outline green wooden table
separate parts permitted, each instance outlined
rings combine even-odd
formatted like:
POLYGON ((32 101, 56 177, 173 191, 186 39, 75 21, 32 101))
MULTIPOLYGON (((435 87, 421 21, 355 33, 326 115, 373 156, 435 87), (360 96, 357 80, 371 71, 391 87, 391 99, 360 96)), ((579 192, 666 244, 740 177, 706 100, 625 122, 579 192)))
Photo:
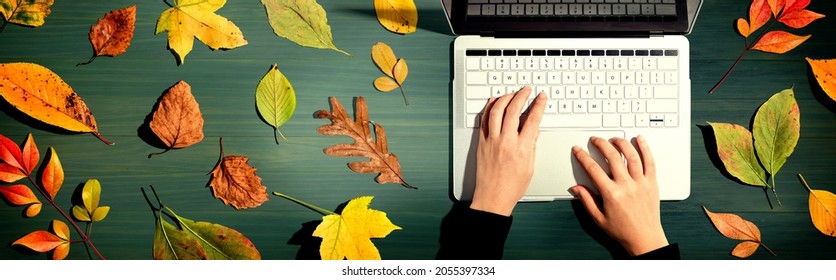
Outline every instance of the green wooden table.
MULTIPOLYGON (((326 9, 337 46, 353 55, 349 57, 333 51, 304 48, 273 34, 262 5, 257 1, 230 1, 218 13, 238 24, 250 44, 230 51, 212 51, 199 42, 180 67, 166 47, 166 34, 153 35, 157 18, 168 6, 162 1, 145 1, 138 4, 135 37, 127 53, 115 58, 103 57, 88 65, 76 68, 92 54, 86 33, 104 13, 131 5, 138 1, 118 0, 110 1, 57 1, 44 26, 32 29, 9 24, 0 35, 0 62, 31 62, 46 66, 61 76, 82 96, 99 122, 101 133, 117 145, 108 147, 88 134, 70 134, 22 116, 5 103, 0 114, 0 133, 20 143, 31 132, 44 152, 49 145, 57 150, 67 174, 64 186, 56 200, 68 210, 74 189, 89 178, 98 178, 103 186, 102 204, 112 206, 109 217, 94 227, 93 240, 108 259, 150 259, 155 219, 139 188, 154 185, 163 201, 183 217, 227 225, 249 236, 266 260, 314 257, 316 248, 308 237, 311 222, 321 219, 317 213, 274 196, 259 208, 238 211, 213 198, 206 184, 219 155, 218 138, 224 137, 225 153, 247 155, 270 192, 278 191, 330 210, 361 194, 376 196, 371 207, 387 212, 392 221, 404 229, 374 241, 385 259, 432 259, 438 247, 439 223, 452 204, 449 195, 451 173, 450 46, 453 39, 438 0, 417 0, 420 22, 416 33, 404 36, 385 31, 376 20, 372 1, 319 1, 326 9), (327 98, 333 95, 346 105, 362 94, 369 104, 370 119, 386 127, 390 151, 398 155, 407 181, 420 189, 414 191, 394 184, 376 185, 372 175, 352 173, 346 166, 348 159, 324 155, 322 148, 350 140, 344 137, 325 137, 315 130, 329 121, 312 118, 313 111, 329 108, 327 98), (149 159, 147 154, 160 151, 139 138, 137 131, 163 91, 181 79, 190 83, 205 119, 206 138, 199 144, 149 159), (296 88, 298 104, 294 117, 281 129, 290 143, 275 144, 271 128, 260 120, 255 109, 254 87, 272 64, 276 64, 296 88), (370 59, 370 47, 379 40, 390 45, 398 56, 409 60, 410 74, 404 86, 412 104, 405 107, 399 92, 379 93, 370 84, 380 73, 370 59)), ((752 259, 827 259, 835 257, 836 240, 818 232, 812 225, 807 211, 807 193, 794 174, 802 172, 815 188, 836 191, 836 177, 831 167, 836 163, 836 116, 833 102, 823 97, 803 57, 836 58, 833 18, 824 18, 795 33, 814 35, 797 49, 782 55, 750 52, 716 94, 707 93, 742 51, 743 39, 732 29, 735 18, 747 16, 749 1, 706 0, 696 27, 691 35, 692 122, 692 194, 686 201, 662 203, 662 218, 669 241, 678 243, 685 259, 727 259, 736 242, 719 235, 702 212, 703 205, 714 211, 736 213, 760 226, 764 242, 779 254, 775 258, 760 248, 752 259), (748 124, 759 105, 774 93, 793 85, 801 112, 801 140, 776 180, 784 206, 771 208, 764 191, 729 180, 709 155, 713 139, 702 128, 706 121, 748 124)), ((507 259, 612 259, 611 244, 592 228, 575 203, 563 201, 518 205, 506 250, 507 259)), ((0 206, 1 259, 44 259, 44 255, 23 254, 7 245, 29 232, 44 228, 59 214, 47 206, 37 218, 23 219, 21 207, 0 206)), ((836 13, 836 3, 815 0, 808 9, 828 15, 836 13)), ((88 258, 79 243, 71 248, 70 259, 88 258)))

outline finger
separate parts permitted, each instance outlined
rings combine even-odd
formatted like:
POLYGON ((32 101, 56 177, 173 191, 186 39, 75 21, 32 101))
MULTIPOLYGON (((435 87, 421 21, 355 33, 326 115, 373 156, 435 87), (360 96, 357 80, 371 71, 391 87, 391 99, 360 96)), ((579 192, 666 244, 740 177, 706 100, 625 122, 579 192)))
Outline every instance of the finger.
POLYGON ((593 137, 593 139, 591 140, 608 162, 609 167, 611 172, 613 176, 613 180, 618 180, 626 177, 629 175, 625 168, 621 154, 611 143, 602 138, 597 137, 593 137))
POLYGON ((604 217, 602 206, 589 190, 584 186, 577 185, 569 189, 574 193, 576 197, 578 197, 586 210, 599 226, 605 222, 605 215, 604 217))
POLYGON ((488 121, 490 113, 490 110, 493 104, 496 100, 496 98, 491 96, 482 111, 480 122, 480 128, 481 132, 480 135, 480 139, 483 139, 487 137, 490 129, 488 121))
POLYGON ((535 139, 539 131, 539 125, 542 119, 544 113, 546 102, 546 95, 542 92, 536 96, 534 101, 531 106, 527 109, 526 114, 527 116, 520 132, 520 135, 526 139, 535 139))
POLYGON ((599 191, 603 194, 609 192, 609 187, 611 180, 609 176, 602 168, 588 153, 578 146, 574 146, 572 149, 574 155, 576 159, 580 164, 589 176, 593 183, 597 186, 599 191))
POLYGON ((514 132, 517 132, 519 128, 519 119, 522 112, 523 107, 525 104, 531 91, 530 87, 526 86, 515 93, 514 94, 509 104, 505 109, 503 127, 503 129, 513 129, 514 132))
POLYGON ((633 145, 625 139, 616 137, 611 139, 610 138, 610 142, 615 145, 618 149, 624 156, 627 165, 627 169, 629 173, 632 178, 636 178, 643 177, 644 173, 643 168, 642 161, 640 156, 633 145))
POLYGON ((489 111, 489 117, 488 124, 490 128, 488 136, 491 137, 498 137, 501 132, 503 124, 503 118, 508 104, 513 96, 509 94, 500 97, 495 100, 489 111))
POLYGON ((645 176, 652 178, 656 178, 656 167, 655 160, 646 139, 642 136, 640 134, 637 138, 638 147, 643 161, 644 171, 645 176))

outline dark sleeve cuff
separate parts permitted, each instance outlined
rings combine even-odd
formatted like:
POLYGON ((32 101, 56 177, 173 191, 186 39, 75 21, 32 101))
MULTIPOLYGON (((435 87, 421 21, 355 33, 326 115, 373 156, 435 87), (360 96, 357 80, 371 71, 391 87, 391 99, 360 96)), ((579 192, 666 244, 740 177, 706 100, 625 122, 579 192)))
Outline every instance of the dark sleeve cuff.
POLYGON ((644 254, 633 257, 632 259, 641 260, 677 260, 681 259, 680 252, 677 244, 673 244, 648 252, 644 254))
POLYGON ((437 255, 437 259, 501 259, 504 251, 504 245, 512 223, 513 218, 492 213, 474 210, 463 204, 456 204, 442 221, 440 240, 440 249, 437 255))

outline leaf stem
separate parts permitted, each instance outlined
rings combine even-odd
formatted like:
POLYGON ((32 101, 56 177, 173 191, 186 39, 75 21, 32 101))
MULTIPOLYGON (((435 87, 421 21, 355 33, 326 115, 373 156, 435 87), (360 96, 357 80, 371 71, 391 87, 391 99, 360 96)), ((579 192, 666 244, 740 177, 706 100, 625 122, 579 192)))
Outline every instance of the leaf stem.
POLYGON ((777 192, 776 188, 777 188, 775 181, 775 176, 772 176, 772 191, 775 197, 778 204, 778 205, 782 207, 782 204, 778 195, 777 192))
POLYGON ((81 237, 82 240, 84 240, 85 244, 89 245, 101 260, 105 260, 105 258, 96 247, 88 236, 72 218, 49 197, 46 193, 44 188, 36 183, 35 179, 30 175, 26 176, 30 182, 40 193, 45 199, 49 204, 53 206, 65 220, 69 222, 81 237))
POLYGON ((399 85, 398 89, 399 88, 401 92, 406 106, 409 106, 409 102, 406 95, 405 96, 405 91, 403 90, 403 86, 399 84, 399 85))
POLYGON ((776 253, 767 246, 764 243, 760 242, 760 245, 770 253, 771 255, 776 256, 777 256, 777 253, 776 253))
POLYGON ((759 36, 757 40, 754 40, 750 46, 748 43, 748 37, 745 38, 745 42, 747 43, 746 47, 737 59, 732 65, 726 72, 722 78, 709 90, 709 94, 714 93, 719 87, 719 86, 723 84, 730 74, 739 63, 748 51, 752 49, 768 31, 776 21, 777 20, 772 19, 770 23, 759 36))
POLYGON ((115 145, 116 144, 104 138, 100 133, 96 132, 90 132, 95 136, 99 139, 99 140, 108 145, 111 146, 115 145))
POLYGON ((77 67, 82 65, 86 65, 92 63, 95 59, 96 57, 97 59, 97 55, 94 54, 87 62, 78 63, 76 66, 77 67))
POLYGON ((167 0, 164 0, 162 1, 170 7, 174 7, 174 6, 170 4, 167 0))
POLYGON ((325 216, 337 213, 335 213, 326 209, 310 204, 292 197, 278 192, 273 192, 272 194, 289 200, 307 208, 308 208, 325 216))
POLYGON ((4 20, 3 24, 1 25, 0 26, 0 33, 2 33, 8 23, 8 20, 4 20))

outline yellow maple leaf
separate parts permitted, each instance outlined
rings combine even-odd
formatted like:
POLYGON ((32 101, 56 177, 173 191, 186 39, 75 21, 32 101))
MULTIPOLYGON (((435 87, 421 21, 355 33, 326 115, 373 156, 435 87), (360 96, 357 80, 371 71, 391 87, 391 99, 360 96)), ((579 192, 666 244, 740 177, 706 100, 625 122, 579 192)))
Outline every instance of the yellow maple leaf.
POLYGON ((313 236, 323 238, 320 248, 320 255, 323 260, 381 260, 380 253, 369 238, 384 238, 392 231, 402 229, 395 225, 386 217, 386 213, 378 210, 370 209, 369 206, 373 198, 372 196, 364 196, 351 199, 340 214, 331 214, 323 217, 323 221, 314 231, 313 236))
POLYGON ((155 34, 168 31, 168 46, 177 56, 179 65, 183 63, 186 55, 192 50, 194 37, 198 39, 212 49, 231 49, 248 44, 239 28, 232 22, 214 12, 225 5, 226 0, 174 0, 175 5, 162 13, 157 23, 155 34))

